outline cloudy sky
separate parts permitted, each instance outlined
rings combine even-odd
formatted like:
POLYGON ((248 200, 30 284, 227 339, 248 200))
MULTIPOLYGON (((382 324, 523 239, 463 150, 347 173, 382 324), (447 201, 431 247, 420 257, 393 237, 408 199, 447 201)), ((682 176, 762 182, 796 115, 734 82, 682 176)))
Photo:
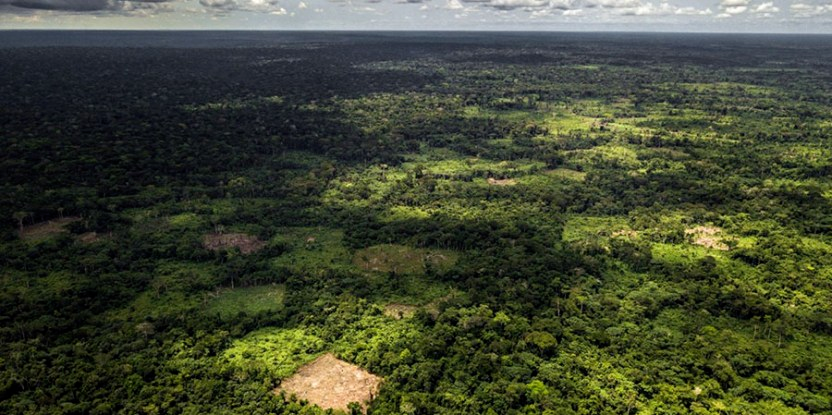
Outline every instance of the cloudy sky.
POLYGON ((603 31, 607 30, 701 32, 779 32, 832 33, 832 0, 131 0, 0 0, 0 29, 42 28, 147 29, 245 29, 268 30, 324 29, 347 30, 500 30, 603 31))

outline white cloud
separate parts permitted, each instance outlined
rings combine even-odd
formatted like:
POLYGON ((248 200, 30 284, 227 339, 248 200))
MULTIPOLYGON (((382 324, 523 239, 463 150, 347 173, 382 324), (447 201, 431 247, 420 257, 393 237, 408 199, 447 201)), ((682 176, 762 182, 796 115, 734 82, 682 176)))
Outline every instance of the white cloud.
POLYGON ((645 3, 637 7, 622 9, 621 14, 631 16, 659 16, 672 14, 676 11, 674 7, 667 3, 662 3, 657 6, 652 3, 645 3))
POLYGON ((723 0, 721 1, 720 2, 720 7, 725 8, 731 7, 735 7, 748 6, 750 2, 750 0, 723 0))
POLYGON ((306 3, 302 1, 301 0, 298 4, 297 8, 300 9, 307 9, 308 7, 306 3))
POLYGON ((487 5, 494 8, 501 10, 511 10, 521 8, 539 8, 548 6, 549 3, 548 0, 491 0, 487 5))
POLYGON ((287 13, 285 9, 281 7, 278 0, 199 0, 199 3, 205 7, 216 12, 227 13, 233 11, 241 11, 258 12, 281 15, 287 13))
POLYGON ((753 13, 776 13, 780 11, 779 7, 774 6, 774 2, 767 2, 758 5, 754 8, 752 10, 753 13))
POLYGON ((581 9, 574 9, 572 10, 567 10, 563 11, 562 15, 565 16, 579 16, 583 14, 583 10, 581 9))
POLYGON ((719 6, 721 13, 716 17, 720 18, 724 18, 739 14, 746 12, 749 8, 750 0, 721 0, 719 6))
POLYGON ((636 8, 642 6, 641 0, 587 0, 585 3, 586 7, 591 8, 597 7, 604 8, 636 8))
POLYGON ((550 0, 549 4, 551 8, 555 9, 564 10, 570 10, 574 8, 574 5, 575 1, 571 0, 550 0))
POLYGON ((446 5, 445 8, 449 10, 460 10, 464 8, 464 7, 460 2, 459 0, 448 0, 446 5))
POLYGON ((797 17, 803 18, 816 16, 831 12, 832 12, 832 3, 823 5, 814 5, 802 3, 791 4, 790 9, 791 13, 797 17))
POLYGON ((695 15, 709 15, 713 14, 712 9, 708 8, 704 10, 697 9, 693 7, 684 7, 676 9, 675 14, 678 15, 694 16, 695 15))

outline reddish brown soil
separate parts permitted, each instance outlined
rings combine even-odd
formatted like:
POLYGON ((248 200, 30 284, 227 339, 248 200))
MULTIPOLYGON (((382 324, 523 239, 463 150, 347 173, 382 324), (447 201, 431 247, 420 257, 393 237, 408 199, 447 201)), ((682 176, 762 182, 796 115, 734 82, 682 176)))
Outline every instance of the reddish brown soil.
POLYGON ((260 240, 255 236, 242 233, 226 233, 222 234, 213 234, 205 235, 203 242, 203 246, 209 250, 220 251, 229 249, 235 247, 239 248, 241 254, 250 254, 259 250, 265 247, 266 243, 260 240))
POLYGON ((274 392, 278 394, 283 391, 289 395, 293 394, 324 409, 331 409, 348 411, 348 404, 352 402, 359 402, 366 413, 366 406, 377 394, 382 378, 372 374, 359 367, 340 360, 331 354, 326 354, 302 367, 292 376, 282 381, 280 386, 274 392))

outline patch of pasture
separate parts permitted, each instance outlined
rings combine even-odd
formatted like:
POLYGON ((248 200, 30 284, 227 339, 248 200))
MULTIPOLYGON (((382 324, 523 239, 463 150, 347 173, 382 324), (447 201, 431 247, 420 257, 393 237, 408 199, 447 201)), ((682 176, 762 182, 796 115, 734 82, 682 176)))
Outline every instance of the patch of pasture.
POLYGON ((242 233, 214 233, 203 236, 203 246, 207 249, 214 251, 224 251, 236 248, 244 255, 250 254, 258 251, 266 246, 266 242, 260 240, 255 236, 242 233))
POLYGON ((267 285, 229 289, 222 289, 213 293, 207 294, 207 303, 204 312, 209 315, 217 315, 225 319, 234 317, 242 313, 252 315, 280 310, 283 306, 285 295, 285 285, 267 285))
POLYGON ((448 270, 458 261, 458 254, 452 251, 446 250, 415 248, 393 244, 381 244, 356 251, 353 257, 353 263, 362 270, 376 272, 387 272, 399 274, 423 275, 429 267, 441 273, 448 270))
POLYGON ((272 261, 272 266, 276 268, 284 268, 297 272, 319 272, 323 269, 353 269, 351 253, 343 243, 344 234, 341 230, 322 227, 288 227, 278 229, 276 235, 272 238, 271 243, 283 246, 289 250, 272 261))
POLYGON ((38 242, 59 234, 67 232, 66 226, 82 219, 79 217, 64 217, 66 218, 55 219, 23 227, 23 228, 17 232, 20 238, 28 242, 38 242))

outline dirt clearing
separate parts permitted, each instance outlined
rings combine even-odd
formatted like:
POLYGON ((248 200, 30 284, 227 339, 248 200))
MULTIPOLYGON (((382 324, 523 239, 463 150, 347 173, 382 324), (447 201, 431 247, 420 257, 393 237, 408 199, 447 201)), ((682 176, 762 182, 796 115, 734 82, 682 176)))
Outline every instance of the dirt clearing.
POLYGON ((273 391, 278 395, 282 390, 288 395, 295 394, 299 399, 304 399, 324 409, 331 409, 348 411, 348 404, 352 402, 358 402, 366 413, 366 405, 377 395, 382 378, 372 374, 359 367, 338 359, 333 355, 328 353, 301 367, 295 374, 281 382, 280 386, 273 391))
POLYGON ((81 217, 66 217, 64 218, 51 220, 24 227, 21 231, 18 232, 21 239, 28 241, 33 241, 47 238, 51 236, 66 232, 65 226, 71 223, 81 220, 81 217))
POLYGON ((500 186, 512 186, 516 184, 516 180, 512 179, 502 179, 488 178, 487 181, 489 185, 500 186))
POLYGON ((225 233, 223 234, 212 234, 206 235, 203 239, 203 246, 209 250, 220 251, 237 247, 242 254, 251 254, 265 247, 266 243, 260 240, 255 236, 242 233, 225 233))
POLYGON ((726 251, 729 250, 728 245, 724 243, 724 239, 721 235, 722 233, 722 229, 717 227, 701 226, 696 226, 698 227, 690 228, 685 230, 685 235, 690 237, 693 244, 703 246, 707 248, 726 251))

